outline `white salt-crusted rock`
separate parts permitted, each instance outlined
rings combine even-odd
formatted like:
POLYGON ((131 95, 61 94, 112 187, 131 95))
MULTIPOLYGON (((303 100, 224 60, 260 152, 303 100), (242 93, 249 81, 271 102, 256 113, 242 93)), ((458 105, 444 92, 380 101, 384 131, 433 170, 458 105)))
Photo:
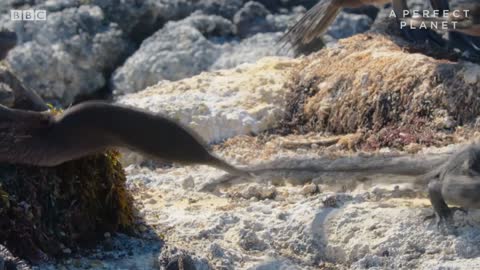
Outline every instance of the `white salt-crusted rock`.
POLYGON ((116 102, 146 109, 153 112, 160 112, 192 128, 208 143, 218 142, 229 137, 243 134, 258 133, 275 126, 283 114, 286 100, 285 96, 289 88, 285 84, 289 79, 289 72, 299 61, 285 58, 265 58, 255 64, 245 64, 234 69, 203 73, 197 76, 175 82, 163 81, 138 93, 122 96, 116 102))

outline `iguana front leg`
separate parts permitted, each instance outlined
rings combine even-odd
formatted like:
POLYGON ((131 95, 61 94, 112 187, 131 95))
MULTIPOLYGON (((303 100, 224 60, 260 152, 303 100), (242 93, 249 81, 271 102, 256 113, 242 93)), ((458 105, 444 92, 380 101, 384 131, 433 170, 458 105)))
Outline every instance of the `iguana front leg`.
POLYGON ((449 208, 444 199, 442 195, 442 184, 439 178, 434 178, 429 182, 428 187, 428 195, 435 213, 437 217, 437 226, 439 226, 443 223, 447 225, 451 224, 453 221, 453 211, 449 208))

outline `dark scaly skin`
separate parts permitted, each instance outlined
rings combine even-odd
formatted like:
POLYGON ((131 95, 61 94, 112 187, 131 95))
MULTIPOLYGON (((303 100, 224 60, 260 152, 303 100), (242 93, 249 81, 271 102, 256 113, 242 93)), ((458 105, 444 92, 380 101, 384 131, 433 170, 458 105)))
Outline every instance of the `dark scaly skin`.
MULTIPOLYGON (((328 172, 345 173, 383 174, 411 176, 418 176, 411 181, 417 185, 427 189, 432 206, 440 224, 450 225, 453 220, 453 214, 456 210, 473 209, 480 209, 480 144, 472 144, 461 149, 452 154, 442 155, 436 158, 432 157, 389 157, 376 156, 353 161, 349 158, 338 159, 333 161, 319 159, 316 164, 303 167, 299 166, 283 167, 273 164, 266 164, 248 167, 243 170, 257 177, 265 175, 270 175, 290 173, 287 177, 291 178, 293 173, 309 178, 318 177, 319 174, 328 172), (461 207, 449 207, 447 203, 457 205, 461 207)), ((226 176, 217 182, 204 186, 203 190, 209 191, 221 184, 233 182, 238 176, 226 176)))
POLYGON ((346 172, 374 174, 423 175, 417 183, 428 187, 429 195, 433 207, 440 220, 446 221, 450 220, 453 212, 446 202, 454 203, 466 208, 480 208, 480 146, 472 145, 447 158, 442 157, 430 160, 380 157, 366 158, 354 162, 347 158, 333 161, 323 160, 307 167, 277 167, 271 164, 238 168, 230 165, 211 154, 195 133, 165 117, 129 107, 99 102, 87 102, 69 108, 62 115, 54 116, 47 112, 38 112, 10 109, 0 105, 0 162, 4 162, 42 166, 53 166, 113 147, 125 147, 155 158, 186 164, 201 164, 213 166, 226 171, 233 175, 211 185, 207 189, 225 182, 229 182, 235 177, 241 176, 251 180, 251 176, 282 172, 318 174, 322 172, 346 172))
MULTIPOLYGON (((307 44, 324 34, 336 17, 342 8, 356 8, 364 5, 392 3, 393 9, 399 21, 403 18, 403 10, 409 9, 405 0, 320 0, 317 4, 306 13, 297 23, 286 32, 279 42, 283 44, 290 43, 294 51, 298 54, 304 53, 303 48, 308 48, 307 44)), ((417 29, 403 28, 402 31, 407 39, 413 42, 423 42, 430 41, 443 47, 444 43, 440 36, 430 30, 422 29, 417 29)))
POLYGON ((442 165, 419 179, 419 183, 423 183, 428 185, 428 189, 429 197, 438 220, 439 224, 444 223, 448 224, 452 222, 453 214, 458 208, 452 208, 448 207, 447 203, 454 204, 466 209, 480 209, 480 145, 476 144, 472 144, 460 150, 454 154, 442 165))
POLYGON ((11 109, 4 106, 0 107, 0 162, 41 166, 55 166, 65 162, 103 151, 108 148, 119 147, 124 147, 158 159, 185 164, 201 164, 213 166, 233 174, 242 175, 246 174, 216 157, 209 152, 200 138, 193 132, 172 120, 160 115, 129 107, 100 102, 86 102, 71 107, 58 116, 54 116, 47 112, 37 112, 11 109))

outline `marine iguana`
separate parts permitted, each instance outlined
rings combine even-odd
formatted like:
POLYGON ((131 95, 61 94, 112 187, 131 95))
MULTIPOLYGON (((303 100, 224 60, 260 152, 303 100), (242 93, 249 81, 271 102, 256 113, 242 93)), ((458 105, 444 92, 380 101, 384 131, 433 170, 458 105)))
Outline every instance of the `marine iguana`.
MULTIPOLYGON (((464 17, 464 25, 463 29, 457 29, 457 31, 453 31, 449 32, 449 40, 452 40, 451 45, 464 51, 468 53, 473 53, 477 58, 480 57, 480 30, 478 30, 480 22, 480 10, 479 6, 478 1, 468 1, 470 2, 460 3, 456 10, 468 10, 471 12, 467 18, 464 17), (468 26, 465 24, 471 24, 468 26)), ((441 11, 449 10, 449 4, 447 0, 431 0, 432 8, 441 11)))
MULTIPOLYGON (((383 4, 391 2, 398 22, 408 19, 409 16, 405 16, 403 11, 409 9, 405 0, 321 0, 312 8, 293 26, 286 32, 279 42, 285 44, 290 43, 294 51, 298 54, 305 53, 309 43, 326 32, 327 29, 334 20, 342 8, 354 8, 371 4, 383 4)), ((401 30, 407 39, 414 42, 432 42, 440 46, 444 46, 445 44, 441 37, 429 29, 413 29, 404 26, 401 30)), ((470 49, 477 53, 480 53, 478 49, 480 45, 479 39, 469 36, 465 33, 450 33, 450 40, 454 47, 459 47, 463 49, 470 49)), ((449 4, 447 0, 430 0, 433 9, 442 11, 449 9, 449 4)))
MULTIPOLYGON (((55 166, 68 161, 99 152, 112 147, 125 147, 159 159, 186 164, 202 164, 212 166, 236 175, 247 175, 211 153, 198 135, 188 128, 166 117, 131 107, 111 104, 104 102, 94 101, 82 103, 69 108, 63 113, 56 115, 46 112, 48 108, 42 98, 32 90, 26 87, 12 74, 6 69, 0 69, 0 82, 10 85, 14 93, 14 102, 12 108, 0 105, 0 162, 41 166, 55 166)), ((17 39, 15 33, 4 30, 0 32, 0 54, 3 58, 14 45, 12 41, 17 39)))
MULTIPOLYGON (((428 195, 439 224, 443 223, 448 224, 452 222, 453 213, 457 210, 470 209, 480 209, 480 144, 474 143, 452 153, 450 152, 429 156, 420 157, 408 156, 394 156, 390 157, 378 156, 355 158, 348 157, 331 160, 325 157, 320 157, 315 160, 303 159, 287 159, 264 164, 239 168, 259 179, 263 175, 269 175, 270 179, 274 174, 288 174, 287 178, 293 177, 297 174, 303 174, 303 176, 311 179, 319 176, 323 173, 357 173, 373 175, 386 174, 392 175, 415 176, 406 180, 428 190, 428 195), (448 207, 447 202, 462 207, 448 207), (287 167, 278 164, 281 163, 290 165, 287 167)), ((237 176, 227 175, 215 182, 204 186, 201 190, 210 190, 219 185, 234 182, 234 180, 243 180, 237 176)))
POLYGON ((119 147, 125 147, 155 158, 183 164, 202 164, 212 166, 236 175, 248 175, 211 154, 200 138, 192 131, 178 123, 166 117, 135 108, 96 101, 90 101, 76 105, 57 115, 53 115, 49 112, 36 112, 8 108, 0 105, 0 162, 41 166, 53 166, 91 154, 100 152, 108 148, 119 147))
POLYGON ((320 158, 316 160, 287 160, 289 167, 279 167, 280 159, 273 163, 237 168, 211 154, 200 138, 191 130, 165 117, 137 109, 103 102, 93 101, 73 106, 60 115, 53 115, 48 112, 39 112, 11 109, 0 105, 0 162, 41 166, 55 166, 64 162, 99 152, 111 147, 125 147, 153 157, 183 164, 202 164, 216 167, 230 173, 216 182, 204 187, 204 191, 238 177, 250 180, 254 177, 275 173, 310 174, 314 176, 326 172, 343 172, 377 174, 391 174, 417 176, 426 175, 414 182, 428 186, 429 196, 435 211, 441 220, 447 221, 453 212, 446 204, 444 200, 469 208, 480 208, 480 198, 477 193, 480 189, 480 146, 470 146, 449 158, 445 155, 428 158, 394 157, 367 157, 357 160, 346 158, 333 160, 326 158, 320 158))
POLYGON ((478 192, 480 188, 480 145, 469 146, 449 158, 441 155, 436 157, 415 159, 408 157, 366 157, 360 160, 340 159, 333 161, 329 159, 321 159, 316 163, 304 167, 289 160, 290 167, 281 167, 277 164, 263 164, 241 168, 237 168, 214 156, 196 134, 185 127, 165 117, 137 109, 103 102, 87 102, 71 107, 61 114, 53 115, 45 111, 47 107, 41 98, 32 90, 24 87, 11 73, 0 73, 0 79, 18 85, 13 88, 16 97, 25 108, 13 109, 0 105, 0 162, 26 164, 44 166, 52 166, 115 146, 127 147, 151 156, 187 164, 203 164, 213 166, 231 173, 217 182, 214 186, 230 181, 236 177, 251 178, 274 172, 305 173, 317 174, 321 172, 360 172, 374 174, 420 175, 416 183, 428 186, 429 196, 435 212, 441 221, 448 221, 454 211, 446 205, 446 200, 467 208, 480 208, 480 199, 478 192))

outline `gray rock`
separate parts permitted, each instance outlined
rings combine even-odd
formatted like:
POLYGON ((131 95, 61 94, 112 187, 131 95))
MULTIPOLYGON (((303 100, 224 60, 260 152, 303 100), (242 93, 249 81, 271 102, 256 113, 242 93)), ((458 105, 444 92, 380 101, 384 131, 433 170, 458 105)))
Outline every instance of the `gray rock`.
POLYGON ((247 38, 239 42, 238 41, 225 44, 222 47, 222 53, 221 55, 210 68, 210 70, 214 70, 232 68, 244 63, 253 63, 263 57, 278 55, 279 48, 277 44, 278 39, 283 35, 277 32, 278 33, 259 33, 249 38, 247 38))
POLYGON ((318 0, 255 0, 258 2, 264 5, 265 7, 273 12, 277 12, 282 10, 283 9, 289 9, 293 7, 300 6, 305 6, 306 8, 310 8, 314 5, 320 1, 318 0))
POLYGON ((230 19, 232 19, 235 14, 244 4, 247 0, 200 0, 196 5, 196 9, 201 11, 206 14, 218 15, 230 19))
POLYGON ((117 23, 124 32, 134 40, 139 42, 161 28, 164 23, 171 20, 178 20, 186 17, 196 9, 192 1, 186 0, 169 0, 165 1, 149 0, 134 1, 118 0, 93 0, 91 4, 98 5, 104 12, 109 21, 117 23))
POLYGON ((337 17, 333 24, 329 28, 326 34, 336 39, 340 39, 352 36, 356 34, 365 32, 369 30, 373 22, 373 21, 369 16, 362 14, 352 14, 341 12, 337 17))
POLYGON ((235 30, 235 26, 228 20, 220 16, 212 16, 206 15, 200 12, 195 12, 190 16, 185 19, 180 23, 182 23, 190 25, 200 31, 204 36, 209 37, 222 37, 234 35, 235 30))
POLYGON ((178 249, 174 247, 164 247, 159 257, 159 262, 160 270, 175 270, 179 269, 190 270, 209 270, 213 269, 209 264, 207 260, 194 255, 186 251, 178 249))
POLYGON ((45 98, 59 100, 64 104, 70 104, 77 96, 90 94, 106 86, 106 79, 104 74, 108 74, 119 62, 123 60, 131 49, 131 45, 125 38, 116 24, 107 22, 103 12, 99 7, 85 5, 77 8, 68 8, 59 12, 49 13, 48 18, 45 22, 25 22, 23 38, 29 40, 13 49, 8 55, 7 60, 13 72, 30 88, 34 89, 45 98))
POLYGON ((221 53, 220 46, 208 40, 205 36, 219 34, 224 35, 233 31, 233 27, 229 21, 219 16, 196 14, 178 22, 169 22, 160 30, 144 41, 139 49, 128 59, 124 65, 115 71, 112 80, 112 88, 117 94, 135 92, 143 89, 148 86, 156 84, 159 80, 177 80, 195 75, 206 70, 214 63, 221 53))
POLYGON ((236 27, 237 31, 237 35, 242 38, 258 33, 263 32, 268 32, 273 31, 273 27, 266 18, 270 13, 262 4, 253 1, 249 1, 234 15, 233 21, 236 27))
POLYGON ((12 254, 5 246, 1 245, 0 246, 0 270, 28 270, 32 269, 26 262, 12 255, 12 254))

